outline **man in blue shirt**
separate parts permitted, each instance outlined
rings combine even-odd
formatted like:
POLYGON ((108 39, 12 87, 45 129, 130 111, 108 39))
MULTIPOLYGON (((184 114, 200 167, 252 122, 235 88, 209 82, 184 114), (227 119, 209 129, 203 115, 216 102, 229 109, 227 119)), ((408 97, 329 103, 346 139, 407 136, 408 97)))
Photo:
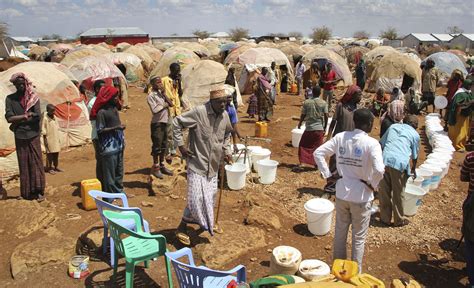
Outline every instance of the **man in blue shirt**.
POLYGON ((409 223, 404 214, 402 203, 402 194, 411 171, 411 177, 416 178, 416 173, 415 169, 418 156, 420 137, 416 130, 418 126, 418 118, 412 114, 404 118, 404 123, 391 125, 380 141, 383 151, 383 160, 386 168, 384 177, 380 184, 379 196, 380 208, 380 221, 387 225, 391 225, 392 209, 394 216, 394 226, 403 226, 409 223), (410 157, 412 160, 412 165, 410 170, 410 157))

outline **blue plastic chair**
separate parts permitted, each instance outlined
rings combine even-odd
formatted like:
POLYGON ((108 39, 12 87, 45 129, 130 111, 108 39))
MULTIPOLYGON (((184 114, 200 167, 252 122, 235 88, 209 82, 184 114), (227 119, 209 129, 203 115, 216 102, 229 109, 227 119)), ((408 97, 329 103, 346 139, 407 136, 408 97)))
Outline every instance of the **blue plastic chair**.
POLYGON ((170 259, 173 265, 179 284, 181 288, 225 288, 233 279, 238 283, 246 281, 246 269, 243 265, 239 265, 232 269, 227 271, 216 271, 203 266, 195 267, 191 249, 187 248, 183 248, 175 252, 166 252, 165 256, 170 259), (178 259, 183 257, 187 257, 189 264, 182 263, 178 259))
MULTIPOLYGON (((128 211, 132 211, 137 213, 140 217, 145 232, 149 232, 149 225, 147 221, 143 219, 143 216, 140 208, 132 207, 128 207, 128 201, 127 197, 125 193, 109 193, 101 191, 96 190, 92 190, 88 192, 91 197, 94 198, 98 211, 104 226, 103 237, 102 242, 103 254, 106 255, 107 245, 107 238, 109 238, 110 250, 110 263, 111 267, 115 266, 114 256, 115 256, 114 242, 113 238, 109 234, 109 229, 107 220, 103 212, 105 210, 120 211, 118 212, 128 211), (123 207, 118 206, 107 202, 99 198, 121 199, 123 207)), ((135 222, 131 219, 116 219, 116 223, 132 231, 136 231, 136 227, 135 222)))

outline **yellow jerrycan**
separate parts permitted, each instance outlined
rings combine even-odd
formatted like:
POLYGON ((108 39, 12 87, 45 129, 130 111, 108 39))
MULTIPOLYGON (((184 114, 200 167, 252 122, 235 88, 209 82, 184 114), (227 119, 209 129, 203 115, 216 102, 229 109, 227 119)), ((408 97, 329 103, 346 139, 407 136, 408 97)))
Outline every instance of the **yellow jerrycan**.
POLYGON ((256 122, 255 125, 255 137, 267 138, 268 136, 268 124, 265 122, 256 122))
POLYGON ((81 193, 82 205, 84 209, 88 211, 91 210, 96 209, 96 205, 94 199, 87 193, 91 190, 97 190, 101 191, 102 190, 101 183, 98 179, 87 179, 89 180, 85 180, 81 181, 81 193))

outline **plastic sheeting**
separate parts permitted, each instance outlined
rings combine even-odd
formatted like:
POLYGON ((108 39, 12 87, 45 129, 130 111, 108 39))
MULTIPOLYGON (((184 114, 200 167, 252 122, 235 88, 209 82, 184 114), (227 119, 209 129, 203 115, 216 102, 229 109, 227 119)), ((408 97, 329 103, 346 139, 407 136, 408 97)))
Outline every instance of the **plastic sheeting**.
POLYGON ((145 71, 152 71, 153 69, 156 65, 156 63, 150 55, 145 49, 147 49, 140 46, 130 46, 130 47, 123 51, 124 52, 136 55, 137 57, 141 59, 143 67, 144 67, 145 71))
POLYGON ((176 42, 174 47, 180 47, 188 49, 192 51, 198 55, 200 57, 207 57, 211 55, 210 51, 203 45, 200 44, 196 42, 178 42, 177 44, 176 42))
POLYGON ((104 54, 95 50, 86 48, 83 48, 67 53, 60 63, 68 67, 70 67, 77 62, 82 59, 86 57, 93 56, 98 56, 104 54))
POLYGON ((426 63, 427 60, 430 59, 434 60, 436 66, 443 74, 444 78, 448 77, 448 79, 456 68, 462 72, 465 77, 468 73, 463 62, 455 54, 447 52, 439 52, 431 55, 425 59, 424 59, 423 63, 426 63))
POLYGON ((127 81, 132 83, 140 80, 144 80, 144 70, 139 57, 133 54, 122 52, 117 53, 113 53, 105 54, 103 56, 112 62, 116 65, 119 64, 123 64, 126 68, 126 73, 125 78, 126 76, 127 81))
POLYGON ((174 47, 165 51, 165 52, 153 71, 150 73, 150 77, 158 76, 161 77, 167 76, 169 73, 169 67, 172 63, 176 63, 180 64, 182 70, 188 65, 200 61, 199 57, 192 51, 186 48, 180 47, 174 47))
POLYGON ((228 72, 222 64, 211 60, 203 60, 198 62, 192 63, 185 67, 181 72, 183 81, 183 99, 193 107, 203 104, 209 100, 209 94, 212 87, 216 85, 224 83, 228 72))
POLYGON ((89 79, 93 81, 101 79, 110 78, 120 77, 125 79, 125 77, 120 70, 116 67, 112 61, 102 56, 90 56, 82 59, 74 64, 69 68, 72 74, 77 78, 79 82, 89 79))
POLYGON ((331 63, 335 72, 340 79, 344 82, 344 86, 348 86, 352 85, 352 75, 347 64, 346 60, 340 56, 340 55, 333 51, 325 48, 317 48, 305 54, 302 60, 308 70, 311 66, 311 62, 316 59, 317 60, 325 60, 331 63))

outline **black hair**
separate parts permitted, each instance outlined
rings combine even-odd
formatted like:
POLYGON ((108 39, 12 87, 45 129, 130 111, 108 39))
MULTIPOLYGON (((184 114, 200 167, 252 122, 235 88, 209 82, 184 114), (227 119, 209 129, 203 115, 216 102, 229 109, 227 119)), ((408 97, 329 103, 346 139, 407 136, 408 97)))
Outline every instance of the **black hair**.
POLYGON ((105 81, 103 80, 96 80, 93 85, 94 92, 98 93, 97 92, 99 91, 97 91, 100 87, 101 85, 105 85, 105 81))
POLYGON ((361 108, 354 111, 353 118, 353 122, 354 120, 355 127, 361 127, 368 124, 372 122, 374 118, 374 116, 370 110, 365 108, 361 108))
POLYGON ((80 84, 78 90, 79 88, 80 93, 85 94, 86 92, 86 87, 82 84, 80 84))
POLYGON ((312 90, 313 96, 315 98, 320 96, 321 94, 321 87, 319 85, 315 85, 317 86, 314 86, 312 90))
POLYGON ((174 62, 175 63, 171 63, 169 67, 170 71, 173 70, 180 68, 180 65, 178 63, 174 62))
POLYGON ((53 110, 57 108, 52 104, 47 104, 46 108, 47 110, 52 109, 53 110))

